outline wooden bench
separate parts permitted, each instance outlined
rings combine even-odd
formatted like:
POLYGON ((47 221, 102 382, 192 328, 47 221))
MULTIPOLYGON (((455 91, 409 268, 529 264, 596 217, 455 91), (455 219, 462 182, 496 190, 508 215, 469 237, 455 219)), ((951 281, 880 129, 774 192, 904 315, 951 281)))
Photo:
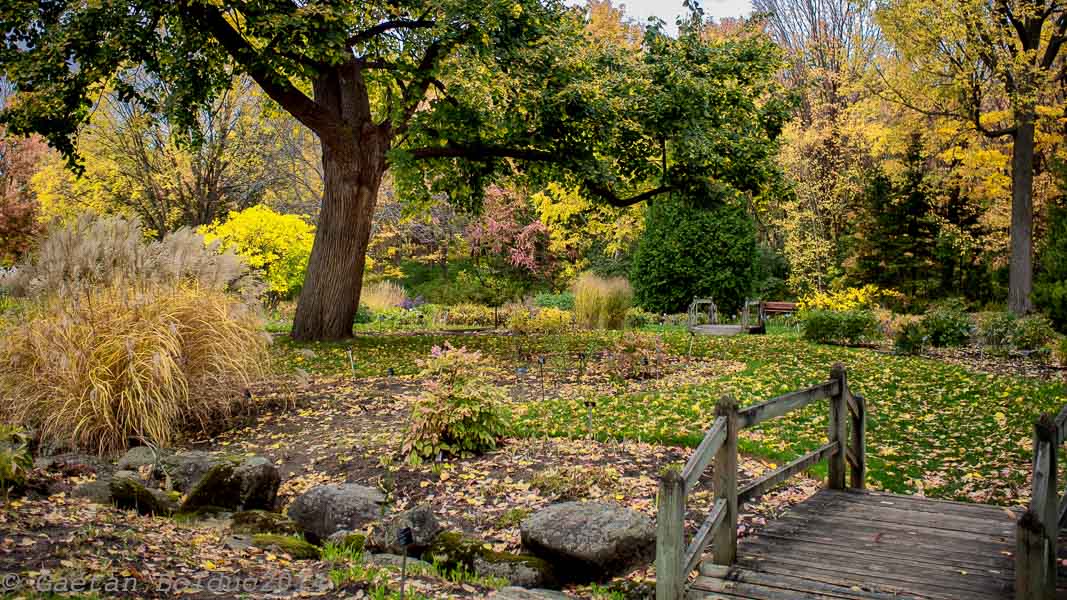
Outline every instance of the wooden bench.
POLYGON ((777 301, 765 301, 761 303, 761 308, 764 315, 779 315, 792 314, 797 311, 797 304, 793 302, 777 301))

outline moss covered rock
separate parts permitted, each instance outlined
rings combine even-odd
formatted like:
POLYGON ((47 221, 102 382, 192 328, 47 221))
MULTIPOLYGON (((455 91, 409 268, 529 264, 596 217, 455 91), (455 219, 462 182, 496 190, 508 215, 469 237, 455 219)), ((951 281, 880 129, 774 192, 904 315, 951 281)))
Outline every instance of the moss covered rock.
POLYGON ((314 560, 320 558, 320 551, 318 547, 298 537, 272 534, 260 534, 252 536, 252 544, 256 547, 267 550, 276 550, 289 555, 294 559, 307 559, 314 560))
POLYGON ((364 550, 367 544, 367 536, 361 533, 344 530, 340 530, 330 535, 326 540, 327 543, 356 552, 360 552, 364 550))
POLYGON ((110 482, 108 487, 113 503, 120 508, 137 510, 140 514, 153 515, 171 515, 174 511, 174 506, 165 493, 148 489, 139 482, 129 478, 115 478, 110 482))
POLYGON ((455 532, 445 532, 436 536, 430 547, 423 555, 423 559, 445 569, 466 568, 481 576, 501 577, 516 585, 527 587, 554 586, 557 581, 551 565, 546 561, 531 555, 493 551, 484 541, 455 532))
POLYGON ((235 513, 232 518, 232 529, 235 533, 258 534, 268 533, 290 535, 298 533, 298 529, 295 523, 285 515, 263 510, 249 510, 235 513))
POLYGON ((280 476, 275 466, 268 460, 262 457, 251 457, 239 462, 235 460, 226 460, 211 466, 192 488, 182 505, 181 512, 190 512, 205 506, 213 506, 233 510, 269 510, 273 507, 280 482, 280 476))

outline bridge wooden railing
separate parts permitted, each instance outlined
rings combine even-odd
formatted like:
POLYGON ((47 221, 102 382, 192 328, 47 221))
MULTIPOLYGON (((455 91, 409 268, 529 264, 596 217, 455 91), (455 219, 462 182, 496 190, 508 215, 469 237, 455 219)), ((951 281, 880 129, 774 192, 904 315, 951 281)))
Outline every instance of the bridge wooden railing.
POLYGON ((1060 528, 1067 517, 1067 495, 1061 496, 1059 492, 1057 466, 1057 451, 1067 436, 1067 406, 1054 418, 1048 413, 1042 414, 1035 424, 1033 443, 1033 469, 1032 496, 1029 506, 1017 522, 1015 600, 1050 600, 1056 596, 1057 571, 1057 541, 1060 528))
POLYGON ((854 488, 863 488, 866 471, 865 445, 866 411, 864 397, 850 394, 844 367, 836 364, 831 370, 829 380, 809 388, 792 392, 744 409, 738 409, 736 401, 728 395, 721 398, 716 408, 716 418, 702 441, 682 469, 669 469, 660 476, 658 501, 656 560, 656 600, 678 600, 684 596, 689 575, 699 563, 706 547, 710 544, 715 564, 728 565, 736 561, 738 505, 763 493, 824 459, 828 460, 828 488, 845 489, 846 463, 851 466, 849 485, 854 488), (737 438, 740 430, 786 414, 821 399, 829 399, 828 443, 738 489, 737 470, 738 463, 737 438), (714 460, 714 502, 707 518, 690 541, 686 544, 684 523, 687 496, 697 484, 705 469, 714 460))

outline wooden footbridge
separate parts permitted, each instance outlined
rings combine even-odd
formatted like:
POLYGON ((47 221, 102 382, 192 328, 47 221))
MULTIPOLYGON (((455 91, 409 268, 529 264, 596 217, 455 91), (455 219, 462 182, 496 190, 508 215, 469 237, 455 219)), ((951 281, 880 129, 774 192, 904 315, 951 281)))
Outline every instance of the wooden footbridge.
POLYGON ((1067 554, 1057 557, 1059 527, 1067 512, 1067 503, 1058 498, 1056 450, 1067 436, 1067 407, 1055 418, 1045 414, 1034 427, 1033 498, 1027 510, 889 494, 865 490, 867 406, 864 397, 850 393, 844 368, 837 365, 826 382, 740 410, 730 396, 720 400, 715 421, 683 469, 666 471, 660 478, 657 527, 656 600, 702 599, 839 600, 935 599, 940 600, 1043 600, 1067 597, 1067 568, 1058 580, 1057 571, 1067 554), (737 477, 737 433, 742 430, 821 400, 829 400, 828 443, 739 489, 737 477), (828 463, 827 487, 789 510, 754 535, 737 541, 738 506, 825 459, 828 463), (687 543, 684 524, 687 495, 714 461, 714 502, 705 522, 687 543))

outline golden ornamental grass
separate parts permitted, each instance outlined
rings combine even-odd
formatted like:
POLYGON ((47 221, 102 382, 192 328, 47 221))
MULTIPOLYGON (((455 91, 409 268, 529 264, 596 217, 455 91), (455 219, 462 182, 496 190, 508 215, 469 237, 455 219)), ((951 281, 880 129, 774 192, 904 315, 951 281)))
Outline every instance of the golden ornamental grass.
POLYGON ((580 275, 574 284, 575 305, 574 311, 577 322, 585 328, 620 329, 624 326, 626 311, 631 307, 633 299, 633 291, 628 281, 621 277, 603 278, 588 272, 580 275))
POLYGON ((393 281, 380 281, 365 285, 362 290, 360 297, 360 302, 365 305, 372 311, 379 311, 400 306, 407 299, 407 295, 403 287, 399 284, 393 281))
POLYGON ((132 288, 116 284, 91 289, 77 296, 52 296, 39 302, 21 323, 8 327, 0 340, 0 394, 6 419, 36 427, 45 441, 104 454, 127 447, 132 439, 165 446, 184 431, 200 431, 217 425, 248 405, 244 390, 268 368, 267 340, 259 316, 234 296, 188 283, 173 286, 149 285, 132 288))

